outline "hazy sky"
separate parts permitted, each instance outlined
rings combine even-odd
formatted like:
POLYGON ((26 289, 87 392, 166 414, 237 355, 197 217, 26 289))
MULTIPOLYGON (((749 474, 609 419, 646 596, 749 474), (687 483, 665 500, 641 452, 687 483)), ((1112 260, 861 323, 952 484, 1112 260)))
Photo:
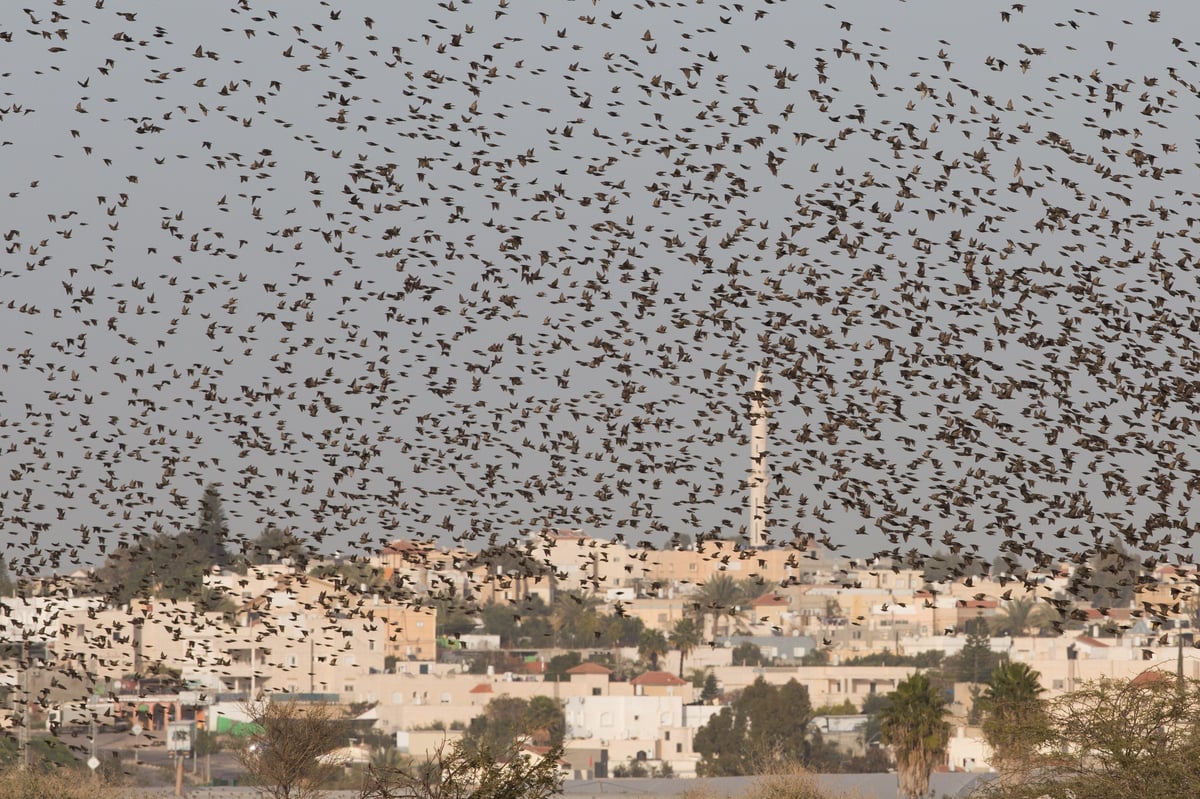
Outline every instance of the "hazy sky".
POLYGON ((240 536, 279 523, 351 553, 394 537, 517 536, 547 524, 662 545, 675 533, 735 535, 746 526, 747 392, 760 365, 773 391, 771 533, 780 542, 808 532, 857 555, 880 551, 923 554, 955 544, 1032 559, 1063 556, 1118 534, 1172 559, 1187 553, 1197 452, 1193 437, 1197 95, 1198 11, 1121 2, 1086 7, 976 2, 767 3, 119 3, 87 1, 0 9, 0 131, 3 346, 0 350, 0 518, 31 570, 92 564, 119 540, 190 525, 204 484, 217 481, 240 536))

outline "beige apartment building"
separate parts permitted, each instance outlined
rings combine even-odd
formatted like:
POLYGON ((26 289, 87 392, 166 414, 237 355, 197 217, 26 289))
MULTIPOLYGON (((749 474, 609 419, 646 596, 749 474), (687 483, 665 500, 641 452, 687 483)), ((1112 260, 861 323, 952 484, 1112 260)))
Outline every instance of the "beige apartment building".
POLYGON ((76 660, 88 671, 110 682, 135 673, 146 674, 156 667, 178 672, 182 678, 232 691, 345 692, 356 675, 383 671, 389 653, 404 659, 431 658, 435 648, 433 611, 390 604, 377 595, 353 593, 336 583, 295 573, 279 577, 270 588, 241 605, 231 620, 222 614, 198 612, 193 603, 158 599, 136 602, 129 608, 64 611, 53 648, 58 658, 76 660))

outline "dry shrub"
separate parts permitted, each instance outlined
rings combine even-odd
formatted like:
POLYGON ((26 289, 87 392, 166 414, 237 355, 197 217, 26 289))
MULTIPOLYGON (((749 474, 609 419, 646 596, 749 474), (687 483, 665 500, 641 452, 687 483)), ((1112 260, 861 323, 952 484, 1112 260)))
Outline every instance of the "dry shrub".
POLYGON ((786 765, 756 780, 742 799, 857 799, 853 794, 831 794, 821 786, 813 773, 799 765, 786 765))
POLYGON ((679 799, 720 799, 705 782, 699 780, 700 784, 695 787, 690 787, 681 794, 679 799))
POLYGON ((81 775, 78 771, 63 768, 44 770, 40 769, 20 770, 12 768, 0 774, 0 799, 110 799, 124 795, 118 788, 95 777, 81 775))

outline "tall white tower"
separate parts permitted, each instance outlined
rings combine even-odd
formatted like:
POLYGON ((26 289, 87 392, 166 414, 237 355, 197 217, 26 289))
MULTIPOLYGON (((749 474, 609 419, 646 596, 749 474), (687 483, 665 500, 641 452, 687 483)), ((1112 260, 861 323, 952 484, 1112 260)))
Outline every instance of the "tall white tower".
POLYGON ((766 546, 766 535, 767 511, 766 502, 768 478, 767 462, 768 414, 761 367, 756 372, 751 396, 749 413, 751 425, 750 447, 751 463, 749 483, 749 542, 752 547, 761 548, 766 546))

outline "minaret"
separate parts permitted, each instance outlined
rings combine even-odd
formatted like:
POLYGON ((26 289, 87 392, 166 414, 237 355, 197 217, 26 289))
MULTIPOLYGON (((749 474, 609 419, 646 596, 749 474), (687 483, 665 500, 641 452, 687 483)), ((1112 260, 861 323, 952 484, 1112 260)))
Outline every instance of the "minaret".
POLYGON ((766 546, 766 528, 767 516, 766 499, 768 479, 767 464, 768 414, 761 367, 756 372, 751 396, 750 409, 751 435, 750 439, 751 455, 751 463, 749 485, 749 507, 750 511, 749 532, 749 542, 752 547, 758 549, 766 546))

